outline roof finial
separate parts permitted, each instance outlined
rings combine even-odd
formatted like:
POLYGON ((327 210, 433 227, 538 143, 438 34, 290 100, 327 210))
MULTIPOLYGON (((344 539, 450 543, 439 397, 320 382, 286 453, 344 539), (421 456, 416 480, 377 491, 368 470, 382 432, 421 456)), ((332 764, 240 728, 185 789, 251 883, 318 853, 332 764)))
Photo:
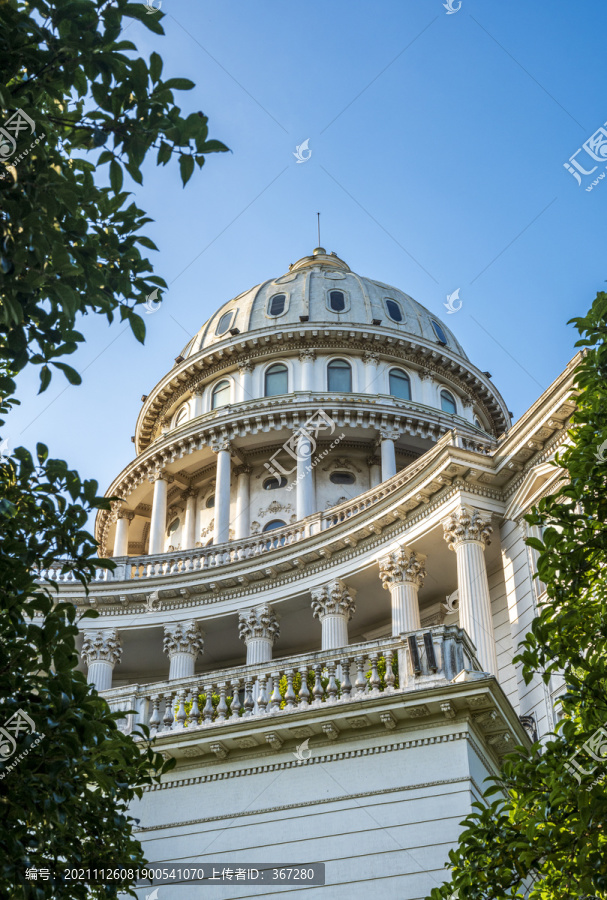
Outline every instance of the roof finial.
POLYGON ((318 242, 317 246, 319 247, 321 246, 320 229, 320 212, 317 212, 317 222, 318 238, 318 242))

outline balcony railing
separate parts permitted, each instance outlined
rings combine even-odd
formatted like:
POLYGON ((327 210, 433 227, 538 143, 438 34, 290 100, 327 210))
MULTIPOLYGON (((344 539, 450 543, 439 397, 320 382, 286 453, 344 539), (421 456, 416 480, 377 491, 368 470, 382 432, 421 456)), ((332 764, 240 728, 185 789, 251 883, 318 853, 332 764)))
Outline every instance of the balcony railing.
POLYGON ((468 636, 458 626, 437 626, 427 630, 345 647, 339 650, 317 652, 273 660, 264 664, 238 667, 145 686, 126 686, 106 691, 103 695, 113 711, 132 712, 122 726, 126 732, 132 731, 136 723, 148 725, 153 736, 178 732, 211 729, 249 718, 278 717, 309 709, 327 709, 333 705, 347 705, 387 694, 412 692, 449 682, 463 670, 482 671, 468 636))

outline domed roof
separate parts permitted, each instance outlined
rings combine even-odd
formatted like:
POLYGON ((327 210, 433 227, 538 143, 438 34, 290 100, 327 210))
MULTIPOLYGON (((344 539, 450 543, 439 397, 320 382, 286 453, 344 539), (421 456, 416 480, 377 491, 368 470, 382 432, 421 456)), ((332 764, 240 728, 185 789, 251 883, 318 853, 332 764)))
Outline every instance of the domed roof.
POLYGON ((282 330, 303 323, 325 325, 362 325, 386 327, 401 335, 416 336, 449 348, 465 359, 469 359, 460 344, 447 326, 423 306, 399 289, 378 281, 355 274, 342 259, 320 247, 289 267, 288 273, 255 286, 227 302, 212 316, 182 351, 181 356, 186 358, 234 335, 275 327, 282 330), (343 296, 331 296, 333 291, 343 296))

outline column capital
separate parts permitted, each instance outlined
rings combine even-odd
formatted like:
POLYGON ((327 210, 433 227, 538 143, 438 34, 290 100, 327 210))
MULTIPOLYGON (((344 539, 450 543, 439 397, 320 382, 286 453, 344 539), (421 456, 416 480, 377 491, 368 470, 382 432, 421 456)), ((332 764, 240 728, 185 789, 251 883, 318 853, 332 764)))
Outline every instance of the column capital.
POLYGON ((252 469, 250 465, 246 464, 242 464, 233 468, 233 472, 237 477, 241 475, 250 475, 252 469))
POLYGON ((493 529, 490 522, 490 516, 468 505, 463 505, 442 521, 444 533, 444 538, 451 550, 455 550, 461 544, 467 542, 477 542, 485 546, 488 542, 493 529))
POLYGON ((426 573, 425 564, 426 558, 425 554, 419 554, 404 545, 402 545, 379 561, 380 576, 384 589, 388 589, 393 585, 403 583, 410 583, 422 587, 426 573))
POLYGON ((316 350, 309 348, 311 349, 304 349, 299 352, 299 359, 301 362, 308 361, 312 361, 316 359, 316 350))
POLYGON ((432 380, 433 378, 433 372, 427 369, 422 369, 419 373, 419 377, 421 381, 425 381, 432 380))
POLYGON ((379 457, 375 455, 371 455, 367 457, 366 462, 367 466, 380 465, 381 461, 379 457))
POLYGON ((400 436, 400 432, 398 428, 391 428, 387 427, 379 430, 379 441, 388 440, 396 442, 400 436))
POLYGON ((251 639, 263 639, 271 641, 273 645, 279 636, 279 626, 278 619, 272 607, 267 604, 266 604, 246 610, 239 611, 239 636, 247 645, 251 639))
POLYGON ((122 653, 122 647, 120 639, 116 629, 100 629, 96 630, 85 631, 81 655, 84 661, 90 666, 96 662, 105 662, 109 663, 113 666, 121 661, 122 653))
POLYGON ((180 496, 182 500, 187 502, 188 499, 197 495, 198 491, 190 487, 181 492, 180 496))
POLYGON ((152 472, 148 473, 148 479, 150 483, 154 483, 160 480, 164 480, 168 483, 172 483, 174 480, 174 478, 166 469, 158 468, 152 472))
POLYGON ((164 635, 163 647, 164 651, 170 658, 179 653, 186 653, 192 655, 194 659, 202 653, 204 645, 203 634, 200 630, 195 620, 190 620, 183 622, 164 625, 164 635))
POLYGON ((472 398, 467 395, 462 398, 462 403, 464 408, 470 408, 474 406, 474 402, 472 398))
POLYGON ((372 351, 366 350, 363 354, 362 358, 364 363, 368 365, 377 365, 379 362, 380 353, 376 351, 372 351))
POLYGON ((116 519, 127 519, 130 523, 135 517, 135 512, 131 510, 125 509, 119 509, 116 513, 116 519))
POLYGON ((314 617, 321 620, 327 615, 339 615, 351 619, 355 611, 355 591, 348 588, 344 581, 339 578, 327 584, 312 590, 312 608, 314 617))
POLYGON ((240 375, 249 374, 253 371, 254 366, 250 359, 248 358, 239 363, 238 368, 240 375))
POLYGON ((232 444, 230 440, 226 438, 216 438, 211 441, 211 448, 214 453, 218 453, 221 451, 226 451, 231 452, 232 448, 232 444))

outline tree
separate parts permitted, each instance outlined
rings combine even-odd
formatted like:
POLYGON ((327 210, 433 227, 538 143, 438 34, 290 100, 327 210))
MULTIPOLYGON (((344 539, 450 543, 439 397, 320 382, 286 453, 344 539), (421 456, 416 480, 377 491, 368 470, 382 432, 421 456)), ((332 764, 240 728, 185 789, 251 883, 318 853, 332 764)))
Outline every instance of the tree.
POLYGON ((572 418, 568 445, 554 463, 564 472, 561 486, 553 495, 542 499, 526 520, 543 528, 543 539, 531 538, 526 542, 539 551, 538 576, 546 586, 546 598, 515 660, 521 663, 526 683, 538 672, 547 683, 553 673, 563 673, 567 690, 560 700, 560 719, 555 732, 527 751, 521 747, 509 755, 493 785, 485 791, 485 799, 465 821, 458 847, 449 854, 453 882, 431 892, 433 900, 451 896, 456 890, 460 900, 470 900, 526 896, 554 900, 575 897, 607 897, 607 584, 607 347, 607 293, 600 292, 586 317, 571 319, 581 336, 576 346, 587 348, 576 373, 577 409, 572 418))
MULTIPOLYGON (((162 60, 155 51, 148 62, 136 56, 136 46, 120 38, 126 21, 136 19, 162 36, 162 13, 148 14, 144 5, 123 0, 62 0, 57 4, 36 0, 5 0, 0 6, 0 361, 0 426, 16 402, 14 376, 30 364, 39 367, 42 391, 48 387, 54 368, 62 370, 71 383, 80 383, 79 374, 62 360, 84 339, 76 329, 79 315, 94 313, 129 321, 136 339, 144 341, 145 328, 136 308, 154 289, 166 286, 140 249, 157 249, 141 230, 150 220, 123 189, 124 172, 140 185, 142 164, 154 149, 160 166, 177 159, 184 185, 208 154, 227 150, 221 142, 209 139, 207 118, 200 111, 184 115, 174 101, 174 92, 194 87, 186 78, 162 79, 162 60)), ((38 444, 35 458, 23 447, 7 455, 0 441, 0 836, 0 895, 13 898, 79 898, 116 896, 117 888, 68 881, 57 875, 66 867, 91 868, 120 863, 134 870, 145 861, 127 806, 172 766, 152 750, 146 728, 141 730, 138 743, 121 732, 107 704, 76 670, 77 610, 60 600, 47 570, 56 559, 87 589, 99 568, 113 568, 113 562, 96 558, 97 544, 85 527, 90 510, 109 507, 94 481, 83 481, 64 461, 50 459, 45 445, 38 444), (26 868, 35 866, 55 873, 47 880, 26 878, 26 868)), ((132 888, 132 877, 120 887, 132 888)))

